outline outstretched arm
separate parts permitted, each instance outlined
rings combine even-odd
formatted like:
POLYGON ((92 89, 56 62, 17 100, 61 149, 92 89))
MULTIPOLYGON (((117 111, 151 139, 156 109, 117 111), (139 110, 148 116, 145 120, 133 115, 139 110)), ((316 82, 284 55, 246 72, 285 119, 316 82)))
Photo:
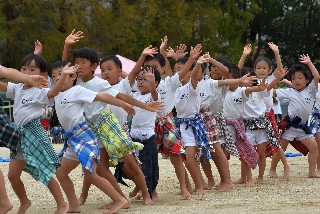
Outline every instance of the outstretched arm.
POLYGON ((67 63, 69 60, 69 54, 71 45, 77 43, 80 39, 84 37, 83 34, 83 32, 79 31, 75 33, 74 34, 75 30, 76 29, 74 29, 69 36, 65 39, 65 43, 63 52, 62 61, 66 61, 67 63))
POLYGON ((123 108, 128 114, 135 115, 135 111, 133 107, 127 103, 108 94, 107 93, 103 93, 99 92, 96 96, 94 100, 94 101, 98 101, 103 102, 116 106, 123 108))
POLYGON ((244 75, 241 79, 231 79, 219 80, 218 83, 218 87, 220 87, 226 85, 241 85, 245 87, 251 87, 252 85, 257 79, 255 76, 249 76, 249 74, 246 74, 248 75, 244 75))
POLYGON ((247 57, 251 52, 252 50, 252 46, 251 44, 247 44, 244 48, 243 53, 238 64, 238 66, 240 69, 244 67, 244 63, 247 57))
POLYGON ((274 88, 275 88, 288 72, 288 68, 287 67, 283 67, 283 68, 277 71, 276 79, 275 79, 269 84, 268 85, 267 89, 268 91, 274 88))
POLYGON ((259 86, 255 86, 246 88, 245 92, 247 97, 248 96, 252 93, 255 92, 257 92, 263 91, 267 88, 268 84, 267 84, 265 79, 263 79, 260 83, 260 85, 259 86))

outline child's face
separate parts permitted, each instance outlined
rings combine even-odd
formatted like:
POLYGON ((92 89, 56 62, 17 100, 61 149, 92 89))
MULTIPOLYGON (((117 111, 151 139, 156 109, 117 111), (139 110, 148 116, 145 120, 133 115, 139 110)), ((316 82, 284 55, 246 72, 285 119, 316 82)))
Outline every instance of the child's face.
POLYGON ((41 73, 40 68, 37 67, 34 60, 33 60, 27 65, 23 65, 21 68, 21 72, 28 75, 41 75, 41 73))
POLYGON ((306 78, 301 71, 297 71, 292 74, 291 80, 293 87, 294 88, 298 91, 301 91, 305 89, 306 87, 308 82, 309 82, 306 78))
POLYGON ((137 86, 141 93, 143 94, 150 93, 150 83, 145 79, 143 75, 145 73, 141 72, 140 72, 137 77, 137 86))
POLYGON ((259 61, 256 65, 255 69, 254 70, 256 74, 259 79, 266 79, 268 76, 272 71, 272 70, 266 62, 262 60, 263 61, 259 61))
POLYGON ((185 64, 183 64, 179 62, 178 64, 177 62, 174 66, 174 73, 179 72, 182 68, 184 65, 185 64))
POLYGON ((161 75, 164 73, 164 67, 161 67, 160 63, 156 60, 152 59, 152 60, 144 62, 143 66, 147 66, 148 65, 152 67, 153 68, 155 68, 159 71, 161 75))
POLYGON ((95 71, 97 67, 97 63, 91 64, 90 60, 83 58, 75 58, 75 65, 78 65, 78 71, 77 69, 78 77, 80 78, 84 81, 88 81, 92 79, 93 77, 93 71, 95 71))
MULTIPOLYGON (((69 75, 66 76, 64 83, 62 87, 61 91, 64 91, 72 87, 73 87, 74 80, 76 79, 76 74, 73 74, 72 77, 69 75)), ((52 79, 54 84, 56 84, 59 80, 63 70, 63 67, 60 68, 52 69, 52 79)))
POLYGON ((115 85, 115 84, 119 83, 119 77, 121 76, 122 70, 116 65, 114 61, 110 60, 103 62, 100 67, 101 69, 101 73, 102 79, 107 80, 111 85, 115 85))
POLYGON ((210 68, 209 73, 210 73, 210 77, 215 80, 219 80, 222 79, 223 76, 222 73, 216 66, 212 65, 210 68))

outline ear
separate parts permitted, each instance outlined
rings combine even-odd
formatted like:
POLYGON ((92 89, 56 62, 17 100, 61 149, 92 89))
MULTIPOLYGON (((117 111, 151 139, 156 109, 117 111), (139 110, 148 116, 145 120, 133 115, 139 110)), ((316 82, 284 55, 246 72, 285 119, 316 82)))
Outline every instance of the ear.
POLYGON ((73 74, 70 78, 73 80, 75 80, 77 78, 77 74, 75 74, 77 73, 73 74))
POLYGON ((95 63, 91 65, 91 70, 94 71, 97 69, 98 63, 95 63))
POLYGON ((271 74, 272 72, 272 68, 270 68, 268 74, 271 74))

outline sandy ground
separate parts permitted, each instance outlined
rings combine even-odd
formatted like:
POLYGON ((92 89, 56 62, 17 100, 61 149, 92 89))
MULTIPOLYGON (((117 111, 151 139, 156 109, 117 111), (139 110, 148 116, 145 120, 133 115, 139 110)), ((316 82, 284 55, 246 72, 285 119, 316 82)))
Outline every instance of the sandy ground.
MULTIPOLYGON (((154 206, 144 206, 141 200, 131 199, 131 209, 118 211, 121 213, 187 213, 191 214, 196 213, 268 213, 320 213, 320 199, 319 195, 320 187, 320 180, 307 178, 308 168, 307 157, 297 157, 287 158, 291 169, 291 179, 288 181, 282 181, 279 179, 270 179, 266 169, 265 184, 246 189, 243 185, 238 185, 228 192, 220 193, 213 190, 207 191, 203 197, 194 197, 189 200, 183 201, 175 193, 179 191, 179 186, 172 166, 169 160, 159 157, 160 171, 160 180, 158 186, 158 191, 160 199, 154 206)), ((28 196, 32 201, 32 205, 26 213, 30 214, 54 213, 55 207, 55 201, 47 188, 39 182, 35 182, 32 177, 23 172, 22 179, 25 184, 28 196)), ((90 214, 103 213, 98 208, 111 200, 95 187, 91 187, 86 204, 82 206, 82 213, 90 214)), ((79 167, 71 173, 76 190, 78 196, 82 186, 81 168, 79 167)), ((234 180, 239 178, 240 166, 240 162, 233 157, 230 161, 231 174, 234 180)), ((9 196, 15 207, 10 213, 16 213, 19 205, 19 202, 11 187, 7 178, 6 179, 6 185, 9 196)), ((8 163, 0 163, 0 167, 6 177, 8 172, 8 163)), ((9 150, 4 148, 0 148, 0 156, 5 157, 9 157, 9 150)), ((122 187, 123 191, 128 195, 132 188, 122 187)), ((217 182, 219 179, 218 171, 214 169, 214 176, 217 182)), ((53 145, 58 152, 61 149, 62 145, 53 145)), ((267 159, 267 169, 269 169, 271 160, 267 159)), ((279 163, 278 174, 282 173, 282 168, 279 163)), ((254 170, 252 175, 257 176, 258 171, 254 170)), ((294 149, 290 148, 288 150, 294 153, 294 149)), ((132 181, 127 183, 133 187, 132 181)))

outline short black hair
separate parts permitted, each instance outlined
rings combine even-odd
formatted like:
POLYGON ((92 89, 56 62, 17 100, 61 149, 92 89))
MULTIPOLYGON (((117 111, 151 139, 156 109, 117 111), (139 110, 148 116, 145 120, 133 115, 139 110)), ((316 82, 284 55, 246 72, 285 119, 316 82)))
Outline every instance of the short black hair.
POLYGON ((35 54, 29 54, 24 58, 22 62, 22 66, 26 66, 30 65, 31 62, 34 61, 37 68, 39 68, 41 73, 44 73, 48 72, 48 64, 46 60, 43 56, 35 54))
POLYGON ((251 68, 248 67, 244 67, 240 69, 241 76, 243 76, 247 74, 251 74, 249 75, 252 76, 251 73, 254 73, 255 74, 254 70, 251 68))
POLYGON ((122 69, 122 63, 118 57, 114 55, 108 55, 104 57, 100 60, 100 69, 102 64, 103 63, 107 61, 112 61, 116 64, 117 68, 122 69))
MULTIPOLYGON (((229 72, 230 73, 231 73, 231 69, 232 65, 231 64, 228 60, 221 56, 217 56, 215 57, 214 58, 214 59, 222 64, 228 68, 229 72)), ((209 68, 214 64, 210 63, 209 63, 209 68)))
POLYGON ((184 65, 185 64, 186 64, 189 58, 190 57, 181 57, 183 58, 179 58, 176 62, 175 64, 180 63, 184 65))
POLYGON ((155 79, 156 83, 157 81, 158 83, 159 84, 161 80, 161 76, 160 71, 156 68, 150 67, 152 66, 146 65, 148 66, 143 66, 140 71, 140 72, 146 70, 150 69, 151 68, 152 68, 154 73, 155 79))
POLYGON ((306 68, 306 66, 302 64, 296 64, 294 65, 289 69, 288 74, 288 78, 291 82, 292 80, 292 76, 297 72, 301 72, 309 82, 308 81, 307 85, 311 82, 312 78, 312 75, 310 70, 306 68))
POLYGON ((159 61, 159 63, 161 67, 165 67, 166 63, 166 61, 163 55, 159 53, 158 53, 156 54, 155 54, 152 56, 149 55, 145 57, 144 63, 147 62, 151 61, 152 60, 156 60, 158 63, 159 61))
POLYGON ((49 72, 49 76, 52 77, 52 70, 57 69, 64 68, 68 63, 69 62, 59 60, 59 61, 54 62, 51 66, 49 72))
POLYGON ((82 48, 74 50, 71 51, 73 55, 74 61, 77 58, 81 58, 89 60, 91 63, 92 64, 99 63, 99 56, 96 50, 87 47, 83 47, 85 48, 82 48))
POLYGON ((270 70, 272 67, 272 63, 268 58, 264 57, 258 57, 256 61, 254 62, 254 66, 252 67, 256 68, 257 63, 261 62, 262 61, 266 62, 268 65, 270 70))
POLYGON ((235 79, 241 78, 242 77, 240 68, 238 66, 232 65, 231 68, 230 72, 231 70, 231 76, 235 79))

